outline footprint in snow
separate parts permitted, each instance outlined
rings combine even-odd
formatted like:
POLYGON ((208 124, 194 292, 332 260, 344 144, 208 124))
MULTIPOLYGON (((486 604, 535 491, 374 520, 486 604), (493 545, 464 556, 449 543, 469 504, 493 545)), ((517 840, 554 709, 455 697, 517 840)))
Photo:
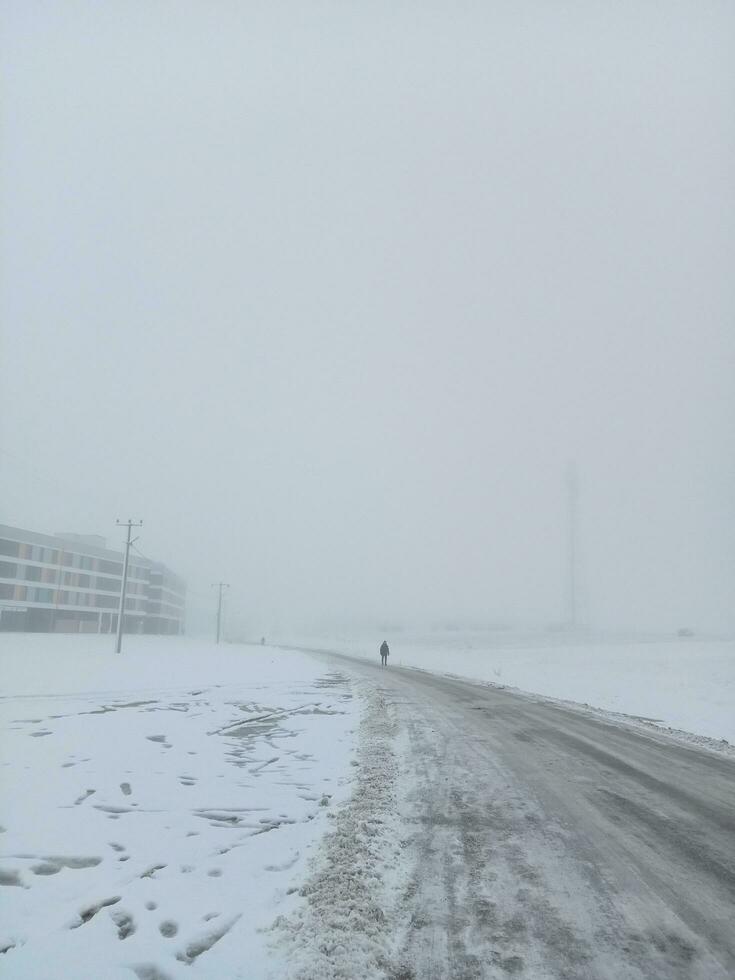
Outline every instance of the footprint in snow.
POLYGON ((97 857, 93 857, 89 858, 85 857, 45 856, 37 856, 40 862, 31 866, 31 870, 35 875, 44 876, 48 876, 56 874, 63 868, 74 870, 84 869, 97 866, 101 863, 102 859, 97 857))
POLYGON ((88 922, 103 908, 114 905, 121 900, 121 896, 114 896, 81 909, 79 913, 78 920, 72 923, 68 928, 75 929, 83 925, 88 922))
POLYGON ((13 869, 7 870, 0 869, 0 886, 9 886, 26 887, 23 884, 19 871, 13 869))
POLYGON ((31 866, 31 870, 35 875, 44 876, 48 876, 56 874, 61 871, 61 865, 59 864, 48 862, 43 862, 38 864, 31 866))
POLYGON ((113 909, 109 914, 118 929, 118 939, 123 940, 136 932, 136 926, 133 917, 130 913, 122 909, 113 909))
POLYGON ((155 964, 149 963, 134 965, 131 968, 139 980, 171 980, 170 974, 164 972, 158 968, 155 964))
POLYGON ((290 870, 296 863, 299 859, 301 853, 297 850, 294 855, 290 859, 278 864, 272 864, 264 866, 264 870, 271 872, 280 872, 290 870))
POLYGON ((145 878, 153 878, 157 872, 166 868, 166 864, 160 864, 158 865, 154 865, 150 867, 145 871, 138 876, 142 879, 145 878))
POLYGON ((225 936, 242 915, 239 914, 225 921, 221 925, 209 932, 201 935, 191 940, 184 949, 177 952, 176 957, 181 962, 191 965, 202 953, 206 952, 210 949, 221 939, 225 936))

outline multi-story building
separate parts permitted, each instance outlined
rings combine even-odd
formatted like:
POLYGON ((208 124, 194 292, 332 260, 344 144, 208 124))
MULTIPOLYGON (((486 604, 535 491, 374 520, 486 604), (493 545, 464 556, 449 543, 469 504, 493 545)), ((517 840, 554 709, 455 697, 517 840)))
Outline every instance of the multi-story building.
MULTIPOLYGON (((0 524, 0 631, 55 632, 116 632, 124 558, 123 553, 107 549, 105 539, 94 535, 60 534, 51 536, 0 524)), ((124 628, 126 632, 175 634, 183 632, 184 624, 186 588, 184 582, 163 564, 151 561, 131 552, 126 590, 124 628)))
POLYGON ((163 564, 154 563, 150 566, 147 593, 146 619, 144 631, 148 633, 179 633, 183 631, 184 608, 186 590, 185 583, 163 564))

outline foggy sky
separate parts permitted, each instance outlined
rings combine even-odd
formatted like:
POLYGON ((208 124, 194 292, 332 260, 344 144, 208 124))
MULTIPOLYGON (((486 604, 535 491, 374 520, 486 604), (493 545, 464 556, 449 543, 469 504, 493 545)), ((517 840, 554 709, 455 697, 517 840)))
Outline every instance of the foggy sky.
POLYGON ((139 548, 185 575, 195 603, 207 607, 210 582, 229 581, 231 616, 259 630, 295 622, 553 622, 565 617, 566 555, 565 467, 574 459, 578 474, 581 619, 599 626, 735 630, 735 292, 732 273, 735 238, 735 11, 729 2, 224 2, 7 2, 2 6, 0 521, 37 530, 101 533, 117 547, 116 518, 145 519, 139 548))

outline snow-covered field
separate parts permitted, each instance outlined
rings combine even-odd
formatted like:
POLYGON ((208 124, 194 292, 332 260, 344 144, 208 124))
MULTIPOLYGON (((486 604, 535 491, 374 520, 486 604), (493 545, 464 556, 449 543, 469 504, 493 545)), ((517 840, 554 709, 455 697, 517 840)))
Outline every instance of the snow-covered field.
MULTIPOLYGON (((735 639, 668 638, 625 639, 584 634, 529 633, 525 634, 444 632, 421 634, 404 632, 387 634, 391 652, 390 663, 475 679, 625 715, 656 725, 735 744, 735 639)), ((306 647, 322 647, 378 662, 378 646, 382 638, 332 634, 293 638, 289 642, 306 647)))
POLYGON ((350 797, 357 708, 347 680, 313 657, 267 648, 203 644, 178 638, 128 637, 121 656, 112 653, 113 637, 0 634, 0 951, 0 976, 48 980, 87 977, 153 980, 200 977, 226 978, 279 976, 279 932, 293 919, 309 934, 308 918, 293 883, 301 885, 335 805, 350 797))

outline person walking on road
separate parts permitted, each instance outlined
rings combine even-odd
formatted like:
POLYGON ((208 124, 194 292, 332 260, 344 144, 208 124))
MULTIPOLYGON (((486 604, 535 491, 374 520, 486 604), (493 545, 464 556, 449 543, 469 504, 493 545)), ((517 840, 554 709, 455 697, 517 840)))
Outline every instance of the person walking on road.
POLYGON ((381 645, 380 650, 381 662, 381 666, 387 666, 387 659, 389 655, 389 648, 387 643, 388 642, 384 640, 381 645))

